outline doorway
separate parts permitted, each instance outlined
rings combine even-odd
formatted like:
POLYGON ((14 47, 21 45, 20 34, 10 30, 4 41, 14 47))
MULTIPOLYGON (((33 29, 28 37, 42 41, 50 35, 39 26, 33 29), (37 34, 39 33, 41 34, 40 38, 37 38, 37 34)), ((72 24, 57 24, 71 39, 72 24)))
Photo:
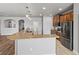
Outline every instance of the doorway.
POLYGON ((24 20, 19 20, 19 32, 24 31, 24 20))

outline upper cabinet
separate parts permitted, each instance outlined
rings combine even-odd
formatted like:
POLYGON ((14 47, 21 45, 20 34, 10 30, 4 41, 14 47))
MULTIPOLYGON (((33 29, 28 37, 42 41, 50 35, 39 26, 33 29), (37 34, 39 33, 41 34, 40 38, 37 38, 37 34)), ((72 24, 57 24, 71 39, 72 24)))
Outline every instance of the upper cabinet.
POLYGON ((60 20, 60 16, 58 15, 57 15, 53 17, 53 26, 57 26, 59 24, 60 20))
POLYGON ((67 22, 67 15, 63 15, 63 22, 67 22))
POLYGON ((66 15, 66 20, 67 22, 72 21, 73 21, 73 13, 71 12, 67 14, 66 15))
POLYGON ((71 21, 73 21, 74 16, 73 18, 73 12, 71 12, 70 15, 71 19, 70 17, 71 21))
POLYGON ((60 23, 63 23, 64 19, 64 17, 62 16, 60 16, 60 23))
POLYGON ((57 22, 58 25, 60 21, 60 16, 58 15, 56 16, 57 20, 56 18, 57 22))
POLYGON ((53 17, 53 26, 58 26, 58 25, 66 22, 73 21, 73 12, 69 12, 69 13, 61 15, 57 15, 53 17))

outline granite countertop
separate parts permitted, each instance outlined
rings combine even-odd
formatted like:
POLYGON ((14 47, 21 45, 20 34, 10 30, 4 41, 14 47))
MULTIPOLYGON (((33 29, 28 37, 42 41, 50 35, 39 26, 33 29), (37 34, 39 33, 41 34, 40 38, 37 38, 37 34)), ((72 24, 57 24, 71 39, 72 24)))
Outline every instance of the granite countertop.
POLYGON ((56 37, 56 35, 54 33, 53 35, 45 34, 44 35, 38 34, 34 35, 30 33, 18 33, 11 35, 7 36, 8 39, 13 40, 19 39, 23 39, 36 38, 47 38, 56 37))

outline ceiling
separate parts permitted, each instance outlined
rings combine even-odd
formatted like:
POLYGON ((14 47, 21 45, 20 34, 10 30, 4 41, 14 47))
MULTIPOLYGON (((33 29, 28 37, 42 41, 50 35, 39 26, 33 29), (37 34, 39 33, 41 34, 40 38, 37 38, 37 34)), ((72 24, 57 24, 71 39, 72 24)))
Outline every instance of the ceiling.
POLYGON ((26 14, 30 14, 32 16, 40 16, 40 14, 44 15, 45 16, 50 16, 54 15, 59 12, 61 12, 57 9, 62 8, 63 10, 72 4, 70 3, 0 3, 0 16, 3 17, 25 17, 26 14), (43 11, 42 7, 46 7, 45 11, 44 9, 43 11), (27 8, 27 6, 28 6, 28 7, 27 8))

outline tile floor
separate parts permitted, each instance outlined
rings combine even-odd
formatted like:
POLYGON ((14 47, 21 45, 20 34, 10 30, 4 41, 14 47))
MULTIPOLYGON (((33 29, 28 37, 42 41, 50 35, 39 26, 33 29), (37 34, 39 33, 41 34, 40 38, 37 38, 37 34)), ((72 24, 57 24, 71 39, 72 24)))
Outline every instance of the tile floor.
POLYGON ((56 49, 56 54, 59 55, 75 55, 75 53, 74 53, 68 49, 63 46, 58 39, 57 41, 56 39, 56 46, 57 44, 56 49))

